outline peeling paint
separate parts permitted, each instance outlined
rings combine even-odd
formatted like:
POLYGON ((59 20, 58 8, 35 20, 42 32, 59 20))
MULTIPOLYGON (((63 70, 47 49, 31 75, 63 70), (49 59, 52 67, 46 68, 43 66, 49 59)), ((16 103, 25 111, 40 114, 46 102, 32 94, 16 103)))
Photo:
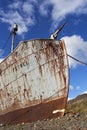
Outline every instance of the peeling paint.
POLYGON ((61 109, 59 110, 55 110, 51 113, 55 114, 59 112, 63 112, 64 114, 65 109, 61 109))
MULTIPOLYGON (((0 64, 0 116, 3 120, 4 123, 13 122, 13 118, 11 115, 11 117, 8 121, 4 119, 4 116, 9 115, 9 117, 11 112, 13 116, 15 112, 23 114, 22 111, 26 111, 27 108, 35 107, 39 105, 39 109, 40 108, 42 105, 45 110, 45 111, 40 109, 39 110, 43 116, 44 117, 32 117, 32 120, 32 121, 44 118, 48 116, 53 117, 52 112, 55 116, 56 113, 58 114, 58 112, 62 112, 63 113, 58 115, 60 116, 65 112, 61 110, 65 110, 67 100, 69 84, 68 63, 65 45, 63 41, 54 40, 50 39, 38 39, 36 40, 32 40, 24 42, 21 42, 17 48, 2 62, 0 64), (53 108, 49 108, 51 112, 47 112, 49 111, 45 104, 51 104, 49 105, 53 108), (57 110, 57 111, 55 114, 55 110, 57 110), (53 103, 56 102, 56 104, 53 103)), ((21 122, 26 122, 25 118, 23 115, 24 120, 19 118, 19 122, 18 120, 17 123, 21 122)), ((37 108, 36 112, 40 114, 40 113, 37 108)), ((0 117, 0 123, 2 123, 2 121, 0 117)), ((32 114, 35 113, 34 110, 32 114)), ((30 118, 27 122, 31 120, 30 118)), ((31 118, 29 114, 28 116, 31 118)), ((15 120, 14 123, 16 122, 15 120)))

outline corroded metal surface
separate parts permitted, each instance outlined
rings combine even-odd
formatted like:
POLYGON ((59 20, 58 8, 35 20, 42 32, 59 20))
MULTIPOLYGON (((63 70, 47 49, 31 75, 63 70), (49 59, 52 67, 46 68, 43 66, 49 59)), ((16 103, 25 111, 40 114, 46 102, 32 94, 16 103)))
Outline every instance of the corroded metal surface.
POLYGON ((68 64, 66 51, 64 42, 50 39, 37 39, 39 40, 34 40, 23 42, 22 41, 12 54, 7 57, 0 65, 0 123, 14 123, 30 122, 50 117, 51 118, 57 116, 62 116, 64 113, 66 105, 68 93, 68 82, 69 78, 68 71, 68 64))

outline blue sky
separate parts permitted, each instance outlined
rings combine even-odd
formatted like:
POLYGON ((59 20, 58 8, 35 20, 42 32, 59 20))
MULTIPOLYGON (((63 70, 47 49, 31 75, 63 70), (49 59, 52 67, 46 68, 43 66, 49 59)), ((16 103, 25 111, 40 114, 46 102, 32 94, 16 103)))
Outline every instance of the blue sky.
MULTIPOLYGON (((7 45, 3 50, 3 47, 11 32, 13 24, 16 23, 18 24, 18 29, 15 46, 16 47, 20 41, 38 38, 49 38, 52 33, 65 21, 68 22, 60 33, 58 39, 64 39, 66 45, 67 51, 68 54, 86 63, 87 63, 87 0, 83 1, 84 0, 48 0, 0 0, 0 60, 4 59, 10 52, 11 44, 11 37, 7 43, 7 45)), ((73 98, 80 94, 85 93, 87 93, 87 66, 80 64, 77 62, 69 58, 70 79, 70 81, 69 98, 73 98)))

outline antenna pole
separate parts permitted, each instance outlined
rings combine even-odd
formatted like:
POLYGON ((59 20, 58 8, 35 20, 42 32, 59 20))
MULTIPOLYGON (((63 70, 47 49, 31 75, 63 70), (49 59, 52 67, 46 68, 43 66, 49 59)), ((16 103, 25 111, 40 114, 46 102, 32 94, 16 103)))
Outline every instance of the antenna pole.
POLYGON ((59 33, 65 25, 67 23, 65 22, 55 31, 54 35, 53 33, 50 38, 52 39, 56 39, 59 33))
POLYGON ((16 33, 18 29, 18 25, 16 24, 14 24, 12 31, 12 41, 11 52, 13 52, 14 48, 14 42, 16 33))
POLYGON ((11 52, 13 52, 14 48, 14 43, 15 35, 12 31, 12 41, 11 52))

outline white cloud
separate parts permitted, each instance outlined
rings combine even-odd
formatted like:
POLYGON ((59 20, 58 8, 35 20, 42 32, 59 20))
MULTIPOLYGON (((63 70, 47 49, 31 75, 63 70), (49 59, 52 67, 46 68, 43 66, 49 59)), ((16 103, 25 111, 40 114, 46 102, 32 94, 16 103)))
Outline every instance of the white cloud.
POLYGON ((6 6, 8 7, 4 10, 0 10, 0 20, 1 18, 2 22, 4 22, 8 23, 10 26, 11 27, 15 21, 16 21, 16 22, 19 26, 19 32, 17 33, 21 34, 24 33, 28 31, 30 26, 33 26, 35 24, 35 20, 37 16, 34 15, 36 15, 35 11, 39 12, 42 16, 49 16, 49 13, 52 21, 52 28, 55 29, 58 25, 61 20, 64 20, 65 17, 70 14, 74 14, 78 15, 87 13, 87 0, 83 1, 84 0, 73 0, 73 2, 69 0, 65 1, 67 0, 48 0, 50 1, 44 0, 45 1, 37 0, 27 0, 23 1, 19 0, 15 0, 10 4, 6 6), (36 8, 38 10, 35 10, 35 6, 36 8))
POLYGON ((0 64, 4 59, 5 58, 0 58, 0 64))
POLYGON ((25 33, 26 32, 31 28, 29 27, 34 25, 36 21, 36 17, 37 17, 35 12, 39 12, 42 16, 49 16, 50 19, 51 17, 52 23, 52 27, 55 31, 55 29, 58 25, 61 20, 64 20, 65 17, 70 14, 74 14, 78 15, 87 13, 87 0, 83 1, 84 0, 73 0, 73 2, 69 0, 65 1, 67 0, 48 0, 50 1, 44 0, 45 1, 37 0, 27 0, 23 1, 19 0, 14 0, 14 1, 10 3, 12 4, 7 5, 6 9, 0 10, 0 19, 1 21, 9 24, 10 25, 10 29, 14 22, 15 22, 19 25, 19 29, 18 33, 21 34, 25 33), (35 10, 35 6, 36 8, 38 10, 35 10), (50 17, 49 15, 50 13, 50 17))
POLYGON ((68 101, 73 100, 71 99, 75 99, 73 98, 68 97, 68 101))
POLYGON ((80 86, 78 86, 77 85, 76 90, 80 90, 80 86))
POLYGON ((87 90, 82 93, 83 94, 87 94, 87 90))
POLYGON ((74 90, 74 88, 71 84, 69 87, 70 90, 74 90))
POLYGON ((49 11, 49 7, 51 4, 52 10, 50 11, 51 17, 53 21, 54 29, 62 19, 63 21, 67 15, 72 14, 80 15, 81 14, 86 14, 87 12, 87 0, 83 1, 84 0, 72 0, 74 1, 68 0, 60 0, 62 1, 58 0, 50 0, 48 1, 44 0, 41 4, 40 9, 40 13, 43 15, 47 15, 47 14, 49 11))
MULTIPOLYGON (((71 36, 67 36, 62 38, 65 42, 67 51, 68 54, 84 62, 87 62, 87 49, 86 51, 87 45, 87 41, 84 41, 81 36, 75 35, 71 36)), ((68 57, 69 59, 69 66, 74 68, 80 63, 68 57)))
POLYGON ((69 88, 70 91, 74 91, 72 90, 77 91, 81 89, 80 86, 74 86, 70 85, 69 88))
MULTIPOLYGON (((81 88, 79 85, 77 86, 70 85, 69 88, 69 92, 74 94, 73 95, 74 95, 75 92, 76 95, 80 95, 81 94, 77 92, 81 92, 79 91, 81 88)), ((75 98, 76 96, 72 96, 72 97, 68 97, 68 100, 71 100, 75 98)), ((72 94, 70 95, 69 93, 69 96, 71 96, 72 94)), ((86 93, 87 91, 83 92, 86 93)), ((83 94, 83 93, 82 92, 82 94, 83 94)))
POLYGON ((28 31, 30 26, 34 25, 35 23, 34 12, 34 8, 33 4, 29 1, 24 2, 18 1, 16 1, 12 3, 7 6, 7 10, 3 11, 5 10, 0 10, 0 17, 1 21, 9 24, 10 26, 10 30, 13 28, 11 28, 14 23, 17 23, 18 25, 18 34, 22 34, 28 31))
POLYGON ((56 20, 60 19, 69 14, 75 13, 73 14, 87 13, 87 10, 85 10, 85 8, 87 9, 86 5, 87 5, 87 0, 85 0, 85 2, 82 0, 76 0, 78 1, 74 0, 73 1, 73 2, 69 0, 65 1, 67 0, 61 0, 61 2, 58 0, 53 0, 55 1, 51 0, 50 1, 53 5, 52 17, 55 21, 56 20), (84 10, 86 11, 82 12, 84 10))
POLYGON ((24 13, 27 13, 28 15, 32 15, 34 10, 33 7, 33 5, 28 3, 29 2, 25 2, 23 5, 23 9, 24 13))
POLYGON ((13 9, 19 9, 20 6, 21 8, 22 4, 20 1, 16 1, 8 5, 8 8, 13 9))
POLYGON ((49 5, 51 4, 46 1, 42 2, 42 3, 39 8, 40 12, 41 15, 46 16, 47 16, 49 11, 48 9, 49 5))

